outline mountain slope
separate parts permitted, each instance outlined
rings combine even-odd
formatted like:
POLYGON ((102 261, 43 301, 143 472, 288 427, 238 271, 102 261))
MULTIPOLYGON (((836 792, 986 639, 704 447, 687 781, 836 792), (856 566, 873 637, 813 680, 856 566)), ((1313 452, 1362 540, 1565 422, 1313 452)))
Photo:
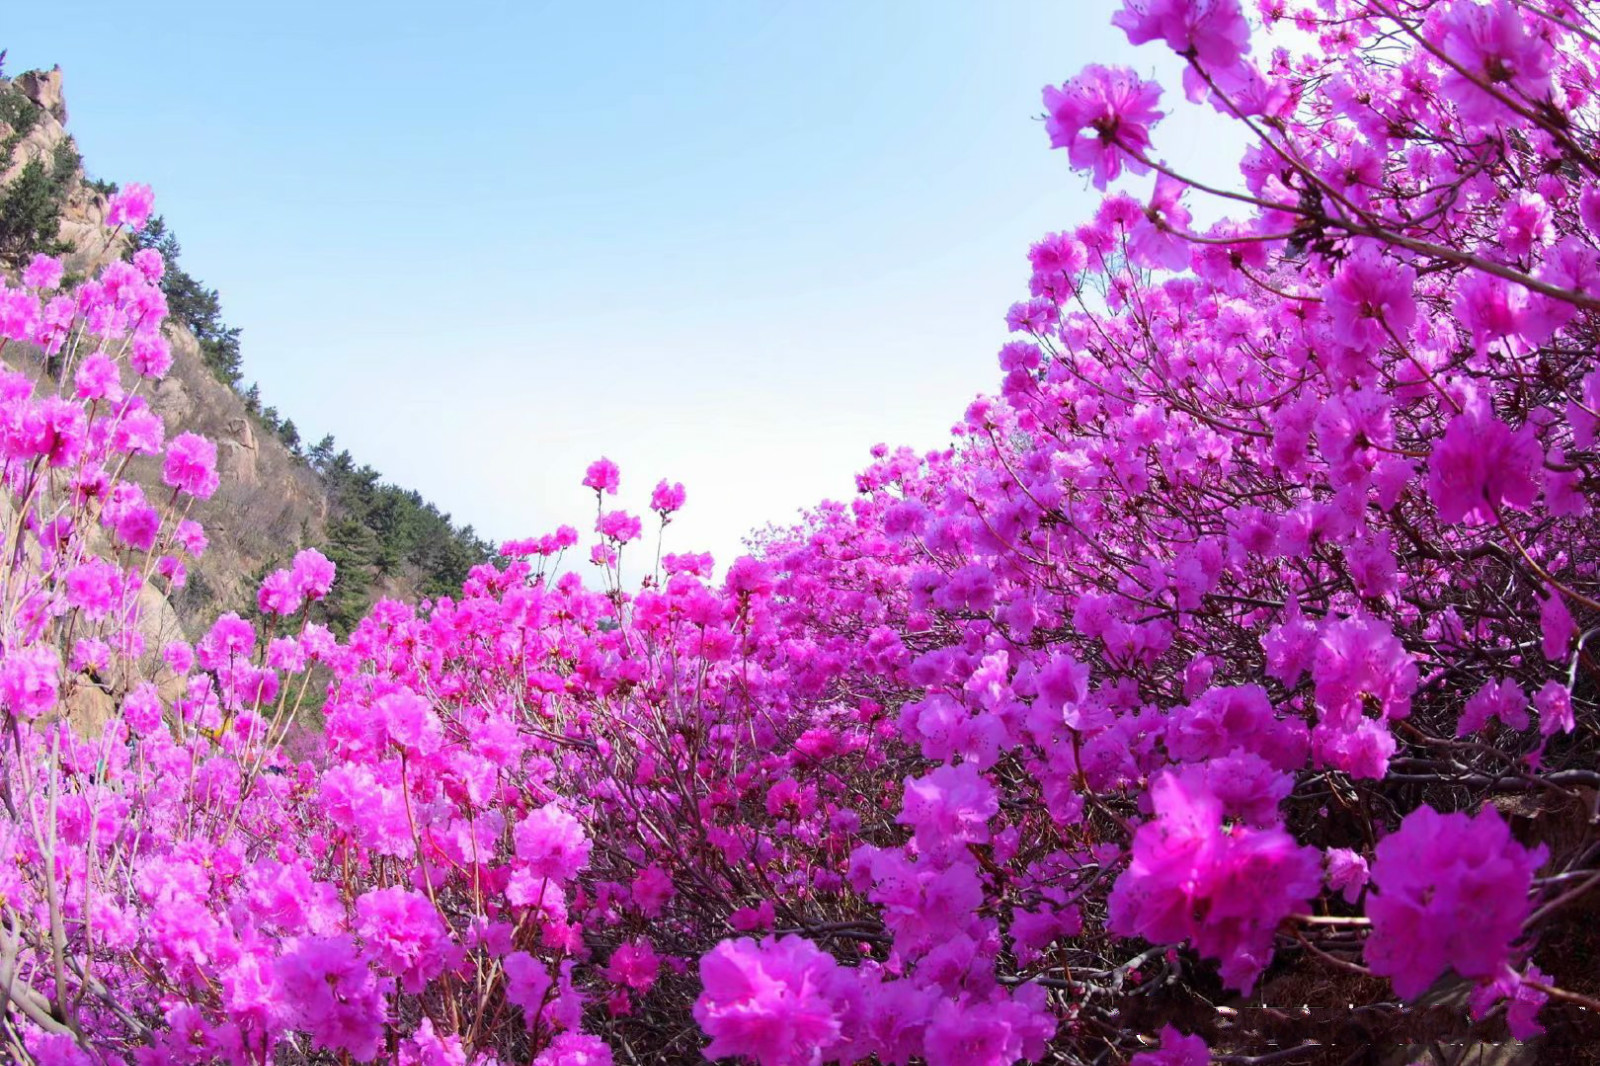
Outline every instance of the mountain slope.
MULTIPOLYGON (((258 388, 242 384, 238 331, 221 322, 219 297, 187 272, 176 239, 157 218, 143 235, 114 231, 106 225, 108 195, 116 186, 85 176, 76 146, 64 127, 67 116, 60 69, 0 77, 0 268, 12 275, 36 253, 59 254, 69 275, 87 276, 111 260, 128 257, 138 247, 154 247, 165 256, 172 368, 147 399, 172 434, 194 431, 217 442, 221 487, 211 499, 196 502, 192 514, 206 529, 211 544, 170 601, 191 636, 223 611, 252 611, 258 579, 305 547, 319 547, 340 565, 341 579, 328 603, 328 620, 339 630, 353 624, 376 595, 415 597, 457 589, 468 568, 492 555, 492 547, 412 491, 384 482, 379 472, 337 449, 331 436, 304 450, 292 421, 262 405, 258 388)), ((36 376, 51 372, 41 352, 5 351, 5 362, 36 376)), ((157 464, 149 460, 133 465, 132 476, 152 492, 164 493, 157 464)))

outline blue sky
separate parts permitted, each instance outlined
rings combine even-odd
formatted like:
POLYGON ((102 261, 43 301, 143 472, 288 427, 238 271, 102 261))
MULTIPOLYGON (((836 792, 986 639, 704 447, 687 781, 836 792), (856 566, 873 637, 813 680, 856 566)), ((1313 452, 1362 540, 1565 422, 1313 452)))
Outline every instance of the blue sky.
MULTIPOLYGON (((578 485, 585 464, 604 453, 622 466, 624 503, 642 510, 658 477, 685 482, 690 504, 668 535, 667 549, 710 548, 726 563, 746 532, 827 497, 846 498, 873 442, 938 447, 972 395, 993 387, 1006 307, 1025 294, 1028 242, 1084 220, 1096 200, 1043 134, 1039 90, 1091 62, 1127 63, 1176 87, 1173 61, 1156 47, 1134 50, 1108 25, 1112 0, 968 2, 861 0, 580 3, 106 3, 17 5, 0 18, 8 71, 61 64, 73 131, 94 176, 152 184, 190 272, 221 291, 227 321, 242 327, 246 377, 312 441, 331 431, 342 447, 496 539, 536 534, 568 521, 587 533, 593 501, 578 485)), ((1240 143, 1212 117, 1190 109, 1157 128, 1156 150, 1182 167, 1211 176, 1231 170, 1240 143)))

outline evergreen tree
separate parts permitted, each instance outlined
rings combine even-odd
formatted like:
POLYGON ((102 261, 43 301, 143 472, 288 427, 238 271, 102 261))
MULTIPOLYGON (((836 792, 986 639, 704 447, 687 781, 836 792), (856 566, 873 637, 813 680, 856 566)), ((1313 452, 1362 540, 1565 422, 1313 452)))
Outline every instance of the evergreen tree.
POLYGON ((28 161, 14 181, 0 190, 0 258, 12 263, 20 263, 39 253, 59 254, 67 248, 58 239, 63 192, 40 159, 28 161))
POLYGON ((334 456, 335 440, 332 434, 328 434, 309 449, 308 458, 313 467, 320 472, 325 472, 334 456))

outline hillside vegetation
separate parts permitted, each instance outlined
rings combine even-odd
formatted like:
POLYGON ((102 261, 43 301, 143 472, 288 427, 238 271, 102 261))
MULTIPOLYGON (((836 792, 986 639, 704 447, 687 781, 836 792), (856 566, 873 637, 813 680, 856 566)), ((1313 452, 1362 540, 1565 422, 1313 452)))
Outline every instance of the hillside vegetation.
MULTIPOLYGON (((167 266, 159 283, 169 311, 166 335, 173 349, 173 368, 148 397, 171 433, 194 431, 217 441, 223 486, 213 499, 195 502, 193 516, 209 530, 210 548, 187 568, 187 581, 171 598, 185 631, 198 632, 224 611, 252 612, 259 579, 304 548, 319 548, 339 564, 341 577, 322 609, 336 633, 347 633, 378 596, 436 595, 459 587, 471 566, 493 557, 493 546, 416 492, 386 481, 379 471, 337 447, 331 435, 308 447, 291 417, 264 402, 258 385, 246 383, 245 338, 225 320, 222 297, 191 273, 176 235, 160 217, 136 232, 115 232, 106 223, 107 199, 118 190, 115 182, 87 178, 74 141, 65 131, 66 109, 60 71, 31 71, 0 80, 0 266, 13 278, 35 254, 63 255, 71 281, 118 257, 127 260, 144 247, 159 251, 167 266)), ((136 462, 132 476, 151 485, 155 466, 136 462)))
POLYGON ((1212 189, 1163 163, 1175 88, 1099 63, 1043 90, 1044 138, 1102 194, 1092 215, 1033 243, 995 378, 934 452, 876 447, 848 502, 826 501, 717 573, 708 555, 665 551, 654 574, 625 586, 620 560, 685 507, 683 485, 638 486, 605 457, 583 470, 593 521, 506 544, 447 596, 378 600, 342 639, 325 624, 341 568, 311 547, 261 575, 252 618, 225 612, 186 641, 167 632, 161 594, 184 569, 283 517, 242 483, 303 491, 375 585, 381 568, 456 567, 408 514, 427 509, 325 445, 306 458, 264 432, 249 464, 235 453, 259 421, 168 313, 164 256, 117 243, 150 222, 151 191, 135 185, 60 209, 80 279, 41 253, 0 300, 0 1000, 0 1058, 30 1066, 650 1066, 718 1060, 749 1066, 1564 1066, 1600 1062, 1600 180, 1600 0, 1261 0, 1105 0, 1116 27, 1181 59, 1183 92, 1249 135, 1236 185, 1212 189), (1189 204, 1220 195, 1232 217, 1197 228, 1189 204), (205 418, 221 438, 163 430, 146 397, 177 427, 205 418), (589 579, 561 563, 574 548, 592 562, 589 579))

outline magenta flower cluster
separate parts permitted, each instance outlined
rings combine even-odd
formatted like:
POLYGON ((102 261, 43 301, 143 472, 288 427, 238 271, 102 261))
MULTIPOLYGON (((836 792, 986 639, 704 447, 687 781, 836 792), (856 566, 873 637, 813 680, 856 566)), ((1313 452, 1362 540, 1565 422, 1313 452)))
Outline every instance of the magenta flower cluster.
MULTIPOLYGON (((160 256, 144 251, 68 288, 62 262, 41 256, 0 286, 0 514, 0 977, 2 1054, 34 1066, 385 1062, 414 1066, 585 1066, 707 1058, 767 1065, 1000 1066, 1036 1059, 1197 1066, 1217 1050, 1240 1061, 1311 1061, 1346 1031, 1308 1010, 1299 1048, 1285 1048, 1281 990, 1337 986, 1379 1043, 1411 1042, 1426 991, 1443 980, 1463 989, 1426 1008, 1429 1039, 1534 1038, 1600 1011, 1567 945, 1600 883, 1593 635, 1599 625, 1600 159, 1592 133, 1600 66, 1589 1, 1126 0, 1110 14, 1132 43, 1160 42, 1184 64, 1180 100, 1128 70, 1096 66, 1045 92, 1047 139, 1104 194, 1092 217, 1032 245, 993 392, 971 402, 940 451, 874 448, 848 502, 825 502, 726 565, 660 543, 686 492, 664 479, 636 506, 609 459, 584 471, 595 518, 505 545, 455 593, 412 605, 384 599, 342 640, 318 620, 339 575, 314 548, 286 558, 254 592, 260 626, 230 611, 187 640, 162 631, 150 608, 208 547, 190 507, 220 487, 214 444, 164 426, 149 397, 171 364, 160 256), (1251 137, 1220 221, 1195 226, 1200 188, 1162 162, 1162 121, 1186 100, 1233 118, 1251 137), (630 586, 623 565, 656 536, 648 577, 630 586), (301 724, 309 692, 324 724, 301 724)), ((110 204, 108 230, 144 224, 150 191, 131 185, 110 204)))

